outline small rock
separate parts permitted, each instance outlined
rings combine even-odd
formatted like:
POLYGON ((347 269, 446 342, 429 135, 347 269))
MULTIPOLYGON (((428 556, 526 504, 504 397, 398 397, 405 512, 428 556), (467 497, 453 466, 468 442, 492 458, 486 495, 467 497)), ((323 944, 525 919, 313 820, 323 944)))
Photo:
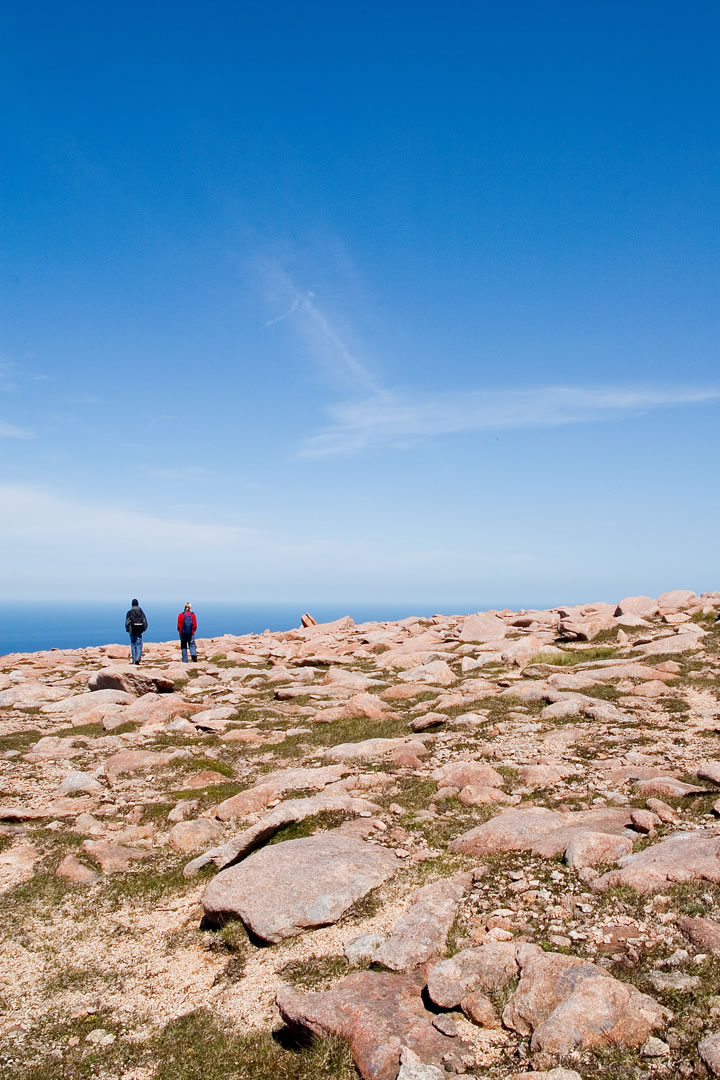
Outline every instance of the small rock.
POLYGON ((76 856, 69 854, 65 856, 57 867, 56 874, 78 884, 92 884, 99 880, 99 874, 83 864, 76 856))
POLYGON ((363 963, 370 961, 375 953, 383 944, 386 939, 385 935, 378 933, 369 933, 358 936, 344 945, 344 954, 349 963, 353 966, 357 966, 363 963))
POLYGON ((657 1058, 667 1056, 670 1052, 670 1048, 668 1044, 662 1040, 654 1036, 649 1036, 643 1045, 640 1050, 640 1055, 645 1058, 657 1058))
POLYGON ((684 974, 680 972, 652 972, 649 978, 651 983, 656 990, 661 991, 670 990, 684 992, 690 992, 696 989, 700 986, 702 981, 699 976, 693 976, 684 974))
POLYGON ((460 1007, 465 1016, 473 1023, 480 1027, 498 1030, 501 1026, 500 1018, 494 1005, 490 998, 478 991, 467 995, 461 1000, 460 1007))
POLYGON ((713 1032, 704 1038, 698 1045, 698 1053, 701 1059, 714 1076, 720 1076, 720 1032, 713 1032))
POLYGON ((445 1014, 441 1014, 432 1021, 434 1027, 443 1034, 453 1038, 458 1036, 458 1030, 456 1022, 449 1016, 445 1014))
POLYGON ((647 835, 651 835, 655 833, 656 826, 660 823, 659 817, 650 810, 635 809, 631 811, 631 821, 634 827, 640 832, 647 835))

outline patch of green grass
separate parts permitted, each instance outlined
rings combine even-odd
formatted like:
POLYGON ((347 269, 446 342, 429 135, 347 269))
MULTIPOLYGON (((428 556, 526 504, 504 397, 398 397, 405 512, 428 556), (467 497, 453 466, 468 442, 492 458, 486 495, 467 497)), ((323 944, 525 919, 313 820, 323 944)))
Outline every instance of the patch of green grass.
POLYGON ((0 1053, 0 1072, 5 1080, 113 1080, 137 1068, 157 1080, 268 1080, 316 1080, 319 1076, 333 1080, 359 1080, 348 1046, 342 1039, 331 1038, 300 1043, 284 1028, 279 1034, 266 1031, 239 1032, 207 1010, 200 1009, 173 1020, 152 1037, 141 1043, 123 1037, 123 1031, 103 1013, 95 1013, 73 1021, 56 1016, 44 1016, 27 1035, 20 1050, 8 1041, 0 1053), (100 1027, 116 1035, 116 1041, 107 1047, 89 1047, 84 1038, 90 1031, 100 1027), (74 1048, 67 1044, 72 1035, 80 1040, 74 1048), (47 1050, 58 1047, 60 1052, 52 1055, 47 1050))
POLYGON ((41 732, 35 729, 27 729, 0 736, 0 752, 12 750, 26 750, 42 737, 41 732))
POLYGON ((679 697, 663 697, 660 703, 663 710, 676 713, 685 713, 690 711, 690 704, 684 699, 679 697))
POLYGON ((234 783, 216 783, 205 788, 193 789, 177 789, 168 793, 175 801, 186 800, 197 800, 201 807, 205 808, 220 803, 244 790, 249 786, 247 782, 236 782, 234 783))
POLYGON ((289 736, 273 747, 274 753, 284 756, 291 755, 302 747, 306 747, 309 753, 312 749, 332 746, 347 742, 357 742, 376 737, 389 738, 411 734, 406 715, 394 720, 374 720, 363 717, 340 720, 327 724, 320 722, 311 722, 310 730, 298 735, 289 736))
POLYGON ((310 816, 299 822, 293 823, 283 827, 268 841, 267 846, 290 840, 311 836, 320 831, 325 831, 337 827, 354 816, 353 814, 338 810, 324 812, 310 816))
POLYGON ((108 971, 91 964, 92 965, 66 967, 47 979, 44 984, 44 991, 49 995, 68 992, 86 991, 93 986, 101 985, 104 991, 108 984, 118 979, 118 973, 114 971, 108 971))
POLYGON ((618 700, 622 695, 615 685, 604 683, 599 683, 599 684, 586 688, 582 692, 588 696, 602 700, 613 702, 618 700))
POLYGON ((194 773, 209 770, 230 778, 234 777, 234 771, 231 765, 224 761, 207 757, 193 757, 191 758, 178 758, 169 763, 169 767, 180 772, 190 772, 194 773))
MULTIPOLYGON (((256 1080, 271 1077, 281 1080, 316 1080, 320 1077, 336 1080, 357 1080, 358 1075, 346 1042, 335 1038, 313 1041, 303 1047, 284 1048, 281 1041, 267 1031, 238 1034, 207 1011, 199 1010, 170 1023, 151 1045, 152 1057, 159 1062, 153 1080, 256 1080)), ((286 1043, 293 1044, 286 1036, 286 1043)))
MULTIPOLYGON (((109 734, 100 722, 70 727, 53 732, 53 735, 61 737, 83 736, 92 737, 109 734)), ((113 730, 112 735, 118 732, 113 730)), ((134 730, 134 726, 131 726, 131 730, 134 730)))
POLYGON ((718 617, 718 611, 713 611, 707 614, 701 611, 693 614, 691 618, 692 622, 706 628, 715 627, 716 621, 718 617))
POLYGON ((317 956, 313 955, 303 960, 291 960, 278 970, 277 974, 286 982, 296 987, 313 991, 327 989, 348 973, 350 966, 346 958, 340 955, 324 956, 317 956))
POLYGON ((561 667, 568 666, 574 666, 580 662, 576 655, 570 652, 566 651, 559 653, 541 651, 531 657, 529 664, 543 664, 561 667))

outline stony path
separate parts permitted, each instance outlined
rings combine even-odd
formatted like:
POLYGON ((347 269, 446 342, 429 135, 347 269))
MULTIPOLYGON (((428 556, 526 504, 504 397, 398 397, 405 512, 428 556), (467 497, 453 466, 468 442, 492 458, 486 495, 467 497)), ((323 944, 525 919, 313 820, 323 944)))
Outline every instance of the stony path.
POLYGON ((350 619, 281 633, 202 641, 198 664, 180 665, 175 643, 147 646, 141 667, 128 667, 125 646, 0 657, 0 887, 4 916, 0 930, 0 1073, 11 1080, 104 1077, 126 1080, 337 1076, 389 1080, 431 1080, 452 1073, 495 1079, 720 1076, 720 824, 719 629, 720 594, 675 593, 550 611, 488 613, 355 626, 350 619))

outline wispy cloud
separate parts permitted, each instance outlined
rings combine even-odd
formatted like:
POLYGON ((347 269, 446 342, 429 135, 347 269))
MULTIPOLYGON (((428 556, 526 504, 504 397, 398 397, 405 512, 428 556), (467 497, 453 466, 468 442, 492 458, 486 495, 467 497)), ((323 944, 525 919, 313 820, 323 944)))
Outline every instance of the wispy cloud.
POLYGON ((0 421, 0 438, 8 438, 24 440, 34 438, 34 433, 27 429, 16 425, 0 421))
POLYGON ((301 291, 288 273, 275 267, 272 272, 272 301, 279 303, 282 299, 287 306, 281 313, 267 320, 264 325, 268 328, 291 319, 295 321, 298 331, 305 341, 314 360, 326 367, 329 363, 334 374, 350 380, 353 385, 370 394, 383 394, 383 386, 367 365, 357 356, 331 318, 321 307, 313 290, 301 291))
POLYGON ((298 453, 305 457, 321 457, 358 452, 365 449, 409 444, 434 437, 474 431, 548 427, 594 422, 641 414, 658 408, 699 404, 720 400, 720 388, 670 387, 666 388, 598 387, 571 387, 558 386, 529 389, 452 391, 421 394, 384 391, 361 400, 341 402, 328 407, 330 425, 304 441, 298 453))

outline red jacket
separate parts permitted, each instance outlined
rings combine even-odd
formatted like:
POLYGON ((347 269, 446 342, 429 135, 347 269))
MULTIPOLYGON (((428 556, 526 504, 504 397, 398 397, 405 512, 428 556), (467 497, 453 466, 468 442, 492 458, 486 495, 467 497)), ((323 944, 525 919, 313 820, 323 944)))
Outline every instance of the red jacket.
MULTIPOLYGON (((183 611, 179 613, 177 620, 177 628, 179 633, 182 633, 184 628, 184 620, 185 612, 183 611)), ((195 613, 193 611, 192 616, 192 633, 195 634, 197 627, 197 621, 195 613)))

